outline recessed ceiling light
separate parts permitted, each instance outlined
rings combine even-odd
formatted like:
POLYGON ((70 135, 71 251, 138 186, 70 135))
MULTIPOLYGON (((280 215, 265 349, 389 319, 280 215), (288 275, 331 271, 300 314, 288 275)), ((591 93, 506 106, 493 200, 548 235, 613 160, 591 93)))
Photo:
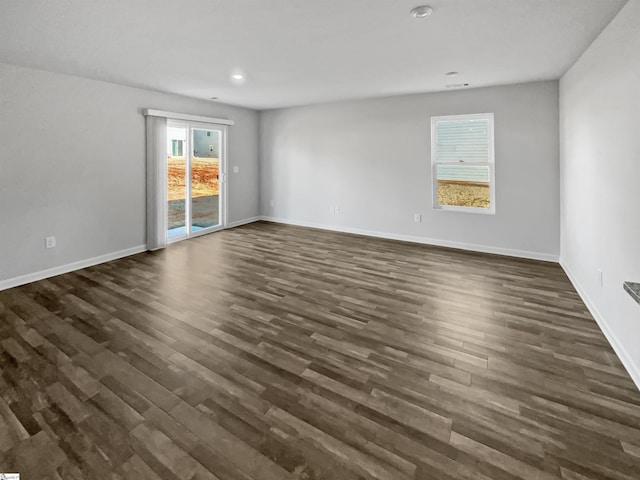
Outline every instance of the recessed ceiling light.
POLYGON ((460 72, 452 71, 451 72, 447 72, 445 75, 445 76, 450 77, 454 77, 460 74, 458 73, 460 72))
POLYGON ((216 100, 219 98, 217 97, 210 97, 211 100, 216 100))
POLYGON ((243 74, 241 73, 235 73, 231 75, 231 77, 232 79, 238 81, 242 80, 245 78, 243 74))
POLYGON ((419 6, 412 9, 410 13, 414 18, 423 18, 427 17, 431 15, 434 9, 430 6, 424 5, 423 6, 419 6))

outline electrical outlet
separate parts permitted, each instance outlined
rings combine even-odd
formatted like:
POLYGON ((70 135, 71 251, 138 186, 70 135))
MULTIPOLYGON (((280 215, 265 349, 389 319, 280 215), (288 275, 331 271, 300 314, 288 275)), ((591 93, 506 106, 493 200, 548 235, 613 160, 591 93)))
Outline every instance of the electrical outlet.
POLYGON ((235 173, 239 173, 239 168, 238 166, 234 166, 233 168, 233 172, 235 173))
POLYGON ((340 210, 341 211, 339 206, 337 204, 335 207, 335 214, 340 214, 340 210))
POLYGON ((414 222, 417 223, 421 223, 422 219, 422 215, 419 213, 415 213, 414 216, 414 222))
POLYGON ((56 240, 55 236, 47 236, 49 237, 45 237, 45 246, 47 249, 54 248, 56 245, 56 240))
POLYGON ((213 145, 209 145, 209 152, 213 152, 214 151, 214 147, 213 145))

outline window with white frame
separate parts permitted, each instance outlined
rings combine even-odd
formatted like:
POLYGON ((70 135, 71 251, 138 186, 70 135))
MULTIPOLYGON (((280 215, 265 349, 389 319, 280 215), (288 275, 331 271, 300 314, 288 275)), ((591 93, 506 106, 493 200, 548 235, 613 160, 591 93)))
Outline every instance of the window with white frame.
POLYGON ((476 114, 432 117, 431 122, 433 197, 433 205, 435 209, 495 214, 494 113, 485 114, 476 114))
POLYGON ((171 151, 171 156, 176 157, 183 157, 184 155, 184 140, 182 139, 170 139, 171 144, 170 153, 171 151))

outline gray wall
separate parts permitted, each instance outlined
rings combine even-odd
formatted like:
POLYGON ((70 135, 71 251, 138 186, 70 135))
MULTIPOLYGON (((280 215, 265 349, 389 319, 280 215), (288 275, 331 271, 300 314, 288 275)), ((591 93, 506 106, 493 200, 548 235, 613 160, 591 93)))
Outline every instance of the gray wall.
POLYGON ((558 82, 541 82, 519 85, 346 102, 268 111, 261 113, 261 202, 263 215, 287 222, 377 233, 389 236, 409 236, 418 240, 556 260, 559 252, 559 193, 558 82), (496 164, 496 216, 432 210, 430 155, 430 117, 439 115, 495 112, 496 164), (331 214, 330 205, 339 205, 340 214, 331 214), (422 223, 414 223, 414 213, 423 214, 422 223))
POLYGON ((258 115, 255 111, 69 76, 0 64, 0 281, 139 246, 145 244, 145 121, 139 110, 146 107, 178 112, 228 118, 237 123, 229 129, 229 222, 255 217, 259 213, 258 132, 258 115), (46 235, 56 235, 58 247, 47 250, 43 247, 46 235), (233 174, 233 165, 239 166, 239 174, 233 174))
POLYGON ((640 308, 622 288, 622 281, 640 282, 640 90, 640 0, 631 0, 560 82, 561 133, 561 262, 627 368, 640 388, 640 308), (603 271, 603 282, 601 286, 599 270, 603 271))

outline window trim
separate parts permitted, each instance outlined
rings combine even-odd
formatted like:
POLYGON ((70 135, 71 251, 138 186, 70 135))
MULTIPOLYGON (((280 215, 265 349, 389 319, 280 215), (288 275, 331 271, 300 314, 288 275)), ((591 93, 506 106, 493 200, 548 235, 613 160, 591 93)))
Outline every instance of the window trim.
POLYGON ((496 215, 496 205, 495 200, 496 196, 495 173, 495 147, 494 124, 494 113, 479 113, 477 114, 467 114, 436 116, 431 116, 431 142, 432 206, 433 210, 492 215, 496 215), (490 190, 490 208, 443 205, 438 204, 438 192, 437 165, 460 165, 460 162, 436 162, 436 138, 436 125, 438 121, 455 120, 471 120, 473 119, 489 119, 489 162, 465 162, 469 165, 488 166, 489 170, 490 190))

